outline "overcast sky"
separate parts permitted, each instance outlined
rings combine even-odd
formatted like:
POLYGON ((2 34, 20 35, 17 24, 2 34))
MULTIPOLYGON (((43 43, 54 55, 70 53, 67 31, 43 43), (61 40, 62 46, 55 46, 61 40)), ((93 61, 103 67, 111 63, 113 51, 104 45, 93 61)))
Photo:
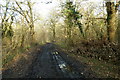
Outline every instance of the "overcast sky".
MULTIPOLYGON (((39 13, 42 15, 40 16, 47 16, 51 10, 59 5, 59 2, 56 0, 34 0, 36 3, 34 7, 34 10, 39 13), (52 2, 53 3, 45 4, 48 2, 52 2)), ((84 0, 84 2, 96 2, 97 3, 102 1, 104 0, 84 0)), ((82 0, 77 0, 79 2, 80 1, 82 0)), ((75 0, 73 0, 75 1, 77 1, 75 0)))
MULTIPOLYGON (((36 0, 32 0, 30 1, 36 2, 33 9, 34 9, 35 12, 39 13, 41 17, 43 16, 44 17, 48 15, 51 10, 59 5, 59 4, 58 0, 36 0), (49 4, 49 2, 50 2, 50 3, 49 4)), ((97 2, 95 3, 99 5, 99 2, 104 1, 102 0, 82 0, 84 2, 97 2)), ((5 0, 0 0, 0 3, 4 4, 5 0)), ((74 1, 79 1, 77 2, 82 1, 80 0, 71 0, 74 1)), ((23 1, 21 0, 16 0, 19 1, 23 1)), ((65 1, 63 0, 59 0, 60 1, 65 1)), ((117 1, 119 0, 115 0, 113 1, 117 1)))
POLYGON ((41 16, 45 16, 49 14, 50 11, 54 8, 60 4, 56 1, 58 0, 35 0, 36 4, 35 3, 34 9, 35 11, 41 14, 41 16), (50 2, 51 2, 51 3, 50 4, 50 2))

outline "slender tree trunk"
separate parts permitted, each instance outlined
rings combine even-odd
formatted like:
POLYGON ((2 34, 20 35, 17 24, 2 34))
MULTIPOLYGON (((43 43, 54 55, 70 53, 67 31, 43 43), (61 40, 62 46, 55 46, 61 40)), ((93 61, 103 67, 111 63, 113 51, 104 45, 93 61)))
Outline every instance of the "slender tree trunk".
POLYGON ((83 29, 81 25, 79 25, 79 30, 82 35, 83 38, 85 38, 85 33, 84 35, 83 29))
POLYGON ((67 31, 68 41, 68 45, 73 45, 72 38, 72 31, 71 33, 72 29, 70 25, 67 27, 67 31))
POLYGON ((30 18, 30 22, 31 20, 30 25, 31 23, 30 28, 30 32, 32 40, 33 43, 35 39, 34 38, 34 34, 35 34, 34 30, 34 26, 33 15, 32 8, 30 2, 28 2, 28 4, 30 11, 30 16, 31 14, 30 18))
POLYGON ((53 38, 55 39, 53 39, 55 42, 56 35, 55 26, 53 29, 53 38))
POLYGON ((35 34, 34 30, 34 26, 32 25, 29 25, 33 27, 30 27, 30 41, 31 39, 30 43, 32 44, 34 41, 35 40, 34 35, 35 34))
POLYGON ((20 47, 22 47, 23 49, 24 45, 24 34, 22 34, 21 43, 20 47))

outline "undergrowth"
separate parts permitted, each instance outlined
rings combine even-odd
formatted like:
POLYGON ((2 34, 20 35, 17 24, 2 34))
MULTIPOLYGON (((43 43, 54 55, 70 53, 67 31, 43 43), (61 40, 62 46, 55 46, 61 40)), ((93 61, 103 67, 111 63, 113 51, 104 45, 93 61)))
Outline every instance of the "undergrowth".
POLYGON ((65 44, 61 44, 60 46, 65 49, 67 49, 65 50, 69 53, 68 54, 74 57, 80 61, 86 63, 90 66, 91 66, 91 69, 97 74, 101 77, 112 78, 116 78, 120 77, 119 71, 120 69, 120 60, 119 62, 120 58, 120 45, 114 43, 110 43, 106 41, 102 41, 98 40, 100 41, 95 40, 92 40, 88 41, 83 41, 79 43, 74 44, 74 46, 65 46, 65 44))
MULTIPOLYGON (((38 45, 39 44, 35 43, 33 44, 30 46, 31 45, 24 47, 18 47, 12 50, 10 49, 8 53, 6 53, 6 56, 5 54, 3 58, 2 56, 2 65, 3 67, 14 59, 15 56, 20 55, 26 51, 30 50, 29 49, 34 47, 38 45)), ((4 53, 3 51, 2 55, 4 53)))

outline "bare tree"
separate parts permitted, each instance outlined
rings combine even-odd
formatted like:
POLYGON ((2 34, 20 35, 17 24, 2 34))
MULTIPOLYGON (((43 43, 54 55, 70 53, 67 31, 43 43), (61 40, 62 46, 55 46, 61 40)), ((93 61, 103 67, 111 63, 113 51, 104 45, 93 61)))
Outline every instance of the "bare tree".
POLYGON ((58 11, 54 9, 53 9, 52 13, 50 13, 49 19, 49 23, 51 31, 52 31, 53 41, 55 41, 56 37, 56 26, 59 20, 59 13, 55 13, 58 11))
POLYGON ((34 29, 34 22, 35 20, 34 19, 32 10, 33 4, 32 2, 28 0, 26 3, 27 4, 25 4, 22 2, 15 1, 15 2, 18 7, 17 9, 15 6, 13 10, 16 11, 24 17, 30 29, 30 36, 33 42, 34 40, 34 32, 35 34, 34 29), (21 4, 25 5, 27 5, 28 9, 27 10, 23 10, 23 7, 22 9, 21 4))
POLYGON ((4 6, 3 4, 2 7, 4 10, 5 8, 5 12, 3 9, 2 11, 1 15, 2 14, 1 18, 2 18, 1 22, 2 34, 3 38, 7 36, 13 37, 11 36, 13 36, 13 32, 12 27, 13 22, 15 15, 14 17, 14 12, 11 10, 9 9, 13 6, 9 6, 9 4, 12 4, 8 1, 6 1, 6 5, 4 6))

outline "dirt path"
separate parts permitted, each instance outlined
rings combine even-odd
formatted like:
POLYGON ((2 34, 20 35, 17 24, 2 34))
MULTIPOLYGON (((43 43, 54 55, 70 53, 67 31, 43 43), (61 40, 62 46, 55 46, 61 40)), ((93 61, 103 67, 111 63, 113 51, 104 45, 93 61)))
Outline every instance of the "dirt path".
POLYGON ((31 78, 54 78, 52 77, 56 78, 60 76, 56 71, 54 68, 55 68, 50 55, 50 50, 52 49, 48 48, 51 46, 48 44, 42 47, 42 52, 41 53, 37 55, 36 59, 33 63, 29 69, 31 71, 28 71, 28 75, 27 75, 24 77, 31 78))
POLYGON ((89 70, 88 69, 85 64, 83 64, 77 61, 63 52, 53 44, 49 43, 45 45, 40 48, 40 51, 35 51, 32 53, 30 53, 35 55, 30 58, 32 59, 25 60, 23 59, 19 61, 21 62, 15 63, 18 65, 15 65, 15 66, 8 69, 3 72, 3 78, 83 78, 87 77, 92 78, 90 77, 95 77, 95 74, 89 70))

